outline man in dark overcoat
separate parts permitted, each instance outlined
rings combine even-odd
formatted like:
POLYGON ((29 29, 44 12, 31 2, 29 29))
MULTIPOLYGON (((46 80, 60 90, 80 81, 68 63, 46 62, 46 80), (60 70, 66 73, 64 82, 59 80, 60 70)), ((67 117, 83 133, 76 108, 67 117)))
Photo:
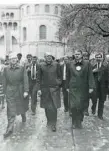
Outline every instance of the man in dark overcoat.
POLYGON ((26 112, 28 109, 28 90, 29 92, 28 78, 26 70, 24 66, 20 66, 20 65, 17 61, 17 57, 16 53, 12 53, 10 56, 10 65, 4 69, 3 78, 3 85, 4 93, 6 96, 7 108, 7 112, 8 124, 6 132, 4 135, 5 138, 12 134, 14 125, 14 123, 16 115, 21 115, 22 119, 22 122, 26 122, 26 112))
POLYGON ((103 119, 103 115, 104 103, 106 101, 106 97, 108 89, 108 66, 104 61, 104 55, 101 53, 99 53, 95 55, 96 63, 93 68, 93 73, 95 81, 96 87, 95 91, 92 93, 94 93, 92 97, 92 114, 95 114, 96 112, 97 99, 99 99, 98 102, 98 118, 102 120, 103 119))
POLYGON ((54 131, 55 133, 56 129, 57 115, 57 109, 61 107, 60 92, 60 86, 62 81, 61 78, 61 73, 60 66, 55 60, 54 62, 52 56, 48 51, 45 55, 45 57, 46 61, 40 64, 40 66, 38 74, 38 82, 40 86, 40 91, 37 92, 40 93, 41 93, 41 99, 40 106, 45 109, 45 112, 47 120, 47 125, 51 126, 53 132, 54 131))
POLYGON ((92 70, 89 62, 82 59, 82 51, 78 50, 76 50, 74 56, 75 54, 75 60, 69 64, 68 73, 68 83, 69 99, 70 107, 72 111, 72 124, 73 128, 77 128, 76 127, 80 128, 82 127, 82 123, 84 116, 84 105, 85 101, 89 99, 89 93, 92 93, 93 91, 94 85, 95 87, 94 80, 92 70))
POLYGON ((36 56, 32 56, 32 58, 31 67, 30 65, 27 69, 27 71, 29 82, 29 93, 31 97, 31 105, 32 115, 35 115, 36 113, 37 98, 37 96, 38 86, 36 82, 37 81, 36 78, 37 80, 37 75, 39 66, 37 61, 37 57, 36 56))

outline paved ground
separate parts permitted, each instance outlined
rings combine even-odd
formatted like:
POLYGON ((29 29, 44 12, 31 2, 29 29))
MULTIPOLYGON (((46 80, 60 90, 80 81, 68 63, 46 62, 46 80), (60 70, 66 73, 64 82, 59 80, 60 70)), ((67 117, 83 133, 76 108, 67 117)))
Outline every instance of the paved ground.
POLYGON ((27 116, 27 122, 28 123, 24 124, 21 122, 21 118, 19 115, 16 119, 14 134, 9 138, 8 137, 5 141, 3 138, 3 134, 5 131, 7 123, 6 114, 6 109, 2 110, 0 108, 0 151, 109 151, 109 101, 107 101, 105 106, 104 117, 104 121, 99 120, 96 116, 91 115, 91 112, 89 117, 85 117, 83 124, 83 129, 81 130, 72 130, 71 125, 71 120, 69 117, 68 113, 64 113, 63 111, 63 107, 59 110, 58 115, 57 132, 51 132, 46 126, 46 122, 45 115, 43 109, 40 109, 39 104, 38 105, 37 110, 37 114, 34 116, 31 115, 31 111, 28 111, 27 116))

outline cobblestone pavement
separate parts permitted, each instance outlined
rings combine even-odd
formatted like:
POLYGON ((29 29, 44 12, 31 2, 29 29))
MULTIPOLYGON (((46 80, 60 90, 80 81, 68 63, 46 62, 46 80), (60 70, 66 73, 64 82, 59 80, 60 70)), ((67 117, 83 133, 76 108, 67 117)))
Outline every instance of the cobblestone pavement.
POLYGON ((21 117, 17 116, 15 124, 14 134, 10 137, 4 140, 3 135, 6 129, 7 124, 6 109, 2 110, 1 108, 0 111, 0 151, 109 151, 109 101, 105 102, 104 121, 99 120, 96 116, 91 115, 91 112, 89 117, 85 117, 83 124, 83 129, 72 130, 71 125, 71 120, 68 114, 63 112, 63 106, 62 108, 58 110, 57 132, 51 132, 51 130, 46 127, 46 120, 44 112, 44 110, 39 107, 39 103, 38 103, 36 115, 34 116, 31 115, 31 111, 30 109, 27 113, 27 121, 24 125, 21 121, 21 117))

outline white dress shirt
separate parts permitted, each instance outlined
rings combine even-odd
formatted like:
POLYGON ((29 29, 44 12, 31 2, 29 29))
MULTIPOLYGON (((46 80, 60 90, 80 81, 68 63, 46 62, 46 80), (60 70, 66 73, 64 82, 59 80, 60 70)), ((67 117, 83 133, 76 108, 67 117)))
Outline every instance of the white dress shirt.
POLYGON ((63 80, 66 80, 66 64, 64 64, 63 73, 63 80))

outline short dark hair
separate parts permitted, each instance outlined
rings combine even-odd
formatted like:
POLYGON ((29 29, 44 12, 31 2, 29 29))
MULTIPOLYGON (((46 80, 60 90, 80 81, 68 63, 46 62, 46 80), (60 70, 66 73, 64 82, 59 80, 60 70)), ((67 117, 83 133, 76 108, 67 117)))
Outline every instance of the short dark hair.
POLYGON ((27 57, 28 59, 29 55, 31 57, 33 56, 31 54, 27 54, 26 58, 27 57))
POLYGON ((77 52, 76 51, 81 53, 83 56, 83 54, 82 50, 76 50, 73 52, 77 52))
POLYGON ((20 53, 18 53, 17 56, 22 56, 22 54, 20 53))
POLYGON ((31 58, 38 59, 37 56, 31 56, 33 57, 31 58))

